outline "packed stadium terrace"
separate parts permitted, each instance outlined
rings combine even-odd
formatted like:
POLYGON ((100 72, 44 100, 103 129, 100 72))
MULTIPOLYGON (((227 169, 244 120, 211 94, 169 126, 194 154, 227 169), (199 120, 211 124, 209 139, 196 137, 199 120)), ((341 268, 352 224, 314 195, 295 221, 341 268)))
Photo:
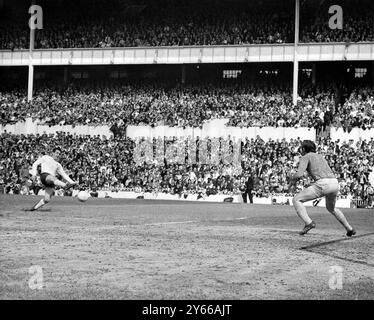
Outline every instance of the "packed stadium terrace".
POLYGON ((353 128, 356 127, 363 129, 369 129, 374 127, 374 89, 367 87, 363 87, 361 88, 357 88, 352 91, 342 107, 340 107, 334 118, 333 124, 337 127, 342 127, 349 131, 353 128))
POLYGON ((156 126, 161 125, 185 127, 201 127, 204 121, 221 118, 229 119, 227 125, 238 127, 306 127, 315 128, 318 132, 329 126, 342 127, 348 132, 355 127, 363 129, 374 128, 374 89, 369 87, 361 87, 353 89, 342 106, 338 104, 333 87, 305 86, 300 90, 300 97, 296 108, 292 104, 291 89, 287 86, 255 84, 223 84, 177 85, 142 84, 71 85, 59 88, 50 86, 37 89, 31 103, 27 102, 26 90, 14 90, 7 92, 0 92, 0 124, 4 125, 24 121, 28 116, 44 124, 51 125, 63 124, 68 125, 106 125, 124 128, 129 125, 147 125, 156 126))
MULTIPOLYGON (((88 190, 128 191, 178 194, 182 197, 195 193, 197 198, 217 194, 233 195, 241 193, 249 173, 254 176, 254 192, 257 197, 264 197, 274 194, 289 192, 287 176, 296 166, 299 156, 298 150, 301 140, 296 139, 289 142, 272 140, 264 141, 259 138, 240 141, 239 158, 233 159, 232 148, 222 148, 223 144, 234 145, 235 141, 222 139, 217 143, 213 143, 212 139, 203 139, 194 141, 193 156, 187 151, 184 157, 167 157, 167 150, 162 157, 163 161, 157 161, 155 148, 148 159, 136 158, 138 142, 127 138, 104 138, 89 136, 82 136, 60 133, 53 135, 12 135, 5 133, 0 135, 0 184, 7 193, 24 193, 23 187, 29 176, 30 166, 40 154, 49 153, 56 145, 63 149, 61 163, 74 180, 79 181, 80 186, 88 190), (204 157, 198 144, 203 144, 204 140, 207 147, 204 157), (213 153, 222 155, 213 161, 213 153)), ((374 164, 374 140, 363 140, 356 144, 348 143, 339 144, 326 138, 318 139, 318 151, 325 155, 341 184, 341 195, 359 198, 373 197, 374 190, 367 179, 374 164)), ((176 147, 186 148, 188 138, 178 139, 168 138, 166 143, 173 142, 176 147)), ((298 189, 309 184, 310 180, 306 178, 299 183, 298 189)), ((157 143, 148 138, 143 141, 152 146, 157 143)), ((40 183, 34 187, 34 192, 38 192, 41 187, 40 183)))
MULTIPOLYGON (((260 4, 256 1, 218 1, 207 0, 203 1, 191 0, 178 1, 174 0, 145 0, 131 4, 131 1, 111 0, 53 1, 41 0, 37 2, 42 6, 44 18, 44 30, 37 31, 35 48, 86 48, 154 46, 211 45, 267 44, 288 43, 294 42, 294 1, 264 1, 260 4)), ((351 42, 374 41, 374 6, 371 0, 346 0, 339 2, 344 14, 344 28, 340 30, 331 30, 328 26, 328 10, 330 5, 334 5, 336 1, 301 1, 300 34, 300 42, 351 42)), ((27 7, 20 12, 6 5, 0 13, 0 49, 27 49, 29 45, 29 37, 27 7)))

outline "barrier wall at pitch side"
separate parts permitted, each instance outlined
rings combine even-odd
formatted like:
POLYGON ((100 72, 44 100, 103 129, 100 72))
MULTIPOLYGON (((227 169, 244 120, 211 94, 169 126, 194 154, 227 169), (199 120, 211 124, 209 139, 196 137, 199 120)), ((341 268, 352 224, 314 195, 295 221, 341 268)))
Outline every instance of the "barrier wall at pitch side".
MULTIPOLYGON (((186 199, 183 197, 179 197, 179 195, 175 195, 162 193, 158 193, 157 196, 152 193, 140 193, 124 191, 115 192, 107 191, 98 191, 98 198, 102 198, 109 197, 115 199, 136 199, 140 196, 143 196, 145 200, 168 200, 179 201, 200 202, 223 203, 225 198, 233 197, 233 203, 243 203, 242 195, 223 195, 225 194, 212 195, 203 199, 197 200, 197 194, 190 194, 186 199)), ((263 198, 258 198, 254 197, 253 200, 254 204, 265 204, 269 205, 272 204, 274 199, 276 200, 276 204, 280 205, 285 204, 288 199, 290 207, 292 204, 292 197, 286 196, 278 195, 273 197, 263 198)), ((339 208, 350 208, 351 198, 337 199, 336 206, 339 208)), ((325 199, 323 199, 319 202, 318 207, 325 207, 325 199)), ((312 201, 310 201, 305 203, 306 206, 313 206, 312 201)), ((78 191, 74 189, 73 193, 73 197, 77 196, 78 191)), ((40 190, 38 194, 40 196, 44 195, 44 190, 40 190)), ((73 198, 72 198, 72 200, 78 200, 73 198)))
POLYGON ((93 136, 97 135, 110 137, 109 136, 113 135, 108 126, 98 126, 78 125, 73 127, 72 125, 61 125, 51 126, 39 124, 37 121, 33 121, 31 118, 27 118, 25 122, 18 122, 15 124, 10 125, 10 124, 4 126, 0 125, 0 133, 4 133, 5 131, 12 134, 48 134, 54 134, 57 132, 63 132, 80 135, 88 135, 93 136))
POLYGON ((338 140, 341 142, 352 140, 355 143, 360 140, 370 140, 372 137, 374 140, 374 129, 368 129, 364 130, 359 128, 353 128, 350 132, 346 131, 342 128, 331 128, 330 133, 330 134, 332 141, 336 141, 338 140))
POLYGON ((166 137, 202 137, 214 137, 233 138, 240 139, 261 137, 265 141, 272 139, 286 139, 286 141, 298 138, 303 139, 307 139, 315 141, 316 136, 315 129, 303 127, 299 128, 279 127, 253 127, 245 128, 226 126, 228 119, 218 119, 205 122, 202 128, 195 128, 189 127, 184 129, 180 127, 176 127, 160 126, 156 127, 146 126, 129 126, 127 129, 127 136, 135 139, 139 137, 147 137, 151 138, 166 137))
MULTIPOLYGON (((225 126, 229 119, 216 119, 204 123, 203 128, 195 128, 189 127, 184 129, 181 127, 176 127, 160 126, 156 127, 146 126, 128 126, 127 131, 127 136, 134 139, 141 137, 157 138, 158 137, 198 137, 220 137, 241 139, 261 137, 265 141, 272 139, 286 139, 287 141, 298 138, 303 139, 307 139, 315 141, 315 129, 303 127, 302 128, 264 127, 253 127, 245 128, 225 126)), ((98 126, 80 125, 76 126, 66 125, 58 125, 54 126, 42 125, 28 117, 25 122, 19 122, 12 125, 0 126, 0 133, 8 132, 14 134, 53 134, 57 132, 63 132, 81 135, 97 135, 109 137, 113 135, 108 126, 98 126)))

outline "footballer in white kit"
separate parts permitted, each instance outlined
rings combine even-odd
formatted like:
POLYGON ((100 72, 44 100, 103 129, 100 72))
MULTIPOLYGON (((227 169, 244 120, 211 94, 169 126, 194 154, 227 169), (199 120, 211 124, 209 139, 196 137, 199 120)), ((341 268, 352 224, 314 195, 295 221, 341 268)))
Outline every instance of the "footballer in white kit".
POLYGON ((52 196, 54 192, 55 187, 58 186, 67 189, 77 184, 77 182, 73 181, 65 172, 62 167, 62 165, 55 159, 59 159, 61 152, 60 148, 54 148, 51 156, 44 155, 34 162, 31 172, 32 178, 35 181, 38 172, 37 171, 39 164, 41 167, 41 171, 40 177, 41 181, 45 188, 45 195, 43 199, 42 199, 30 209, 27 209, 27 211, 34 211, 45 205, 46 203, 50 202, 52 196), (61 176, 66 182, 61 181, 57 177, 57 175, 61 176))

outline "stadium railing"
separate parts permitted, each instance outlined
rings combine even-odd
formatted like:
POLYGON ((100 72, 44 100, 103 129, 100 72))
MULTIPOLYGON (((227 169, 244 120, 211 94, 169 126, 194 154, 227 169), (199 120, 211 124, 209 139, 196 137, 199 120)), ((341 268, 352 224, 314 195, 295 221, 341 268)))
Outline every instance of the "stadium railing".
MULTIPOLYGON (((238 45, 184 46, 143 47, 87 48, 35 49, 31 56, 33 65, 107 65, 118 64, 122 65, 141 64, 154 64, 158 63, 165 64, 228 63, 263 62, 292 62, 294 58, 294 46, 291 42, 287 44, 262 44, 238 45)), ((336 43, 303 43, 298 46, 298 61, 352 61, 359 60, 364 61, 374 60, 374 42, 345 43, 340 42, 336 43)), ((30 64, 30 55, 29 50, 0 50, 0 66, 26 66, 30 64)))
POLYGON ((365 199, 360 198, 356 198, 351 200, 351 207, 354 208, 368 208, 369 206, 369 201, 365 199))

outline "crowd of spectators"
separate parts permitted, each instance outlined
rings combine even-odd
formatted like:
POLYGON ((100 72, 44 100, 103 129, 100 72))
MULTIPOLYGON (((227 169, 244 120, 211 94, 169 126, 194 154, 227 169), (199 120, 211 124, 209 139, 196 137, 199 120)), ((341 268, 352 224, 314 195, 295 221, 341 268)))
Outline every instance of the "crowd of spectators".
POLYGON ((334 115, 333 125, 337 127, 343 127, 345 131, 350 132, 354 127, 360 128, 365 130, 374 128, 374 89, 369 87, 360 87, 362 88, 357 88, 352 91, 349 97, 345 102, 342 107, 337 108, 335 116, 334 115))
POLYGON ((49 126, 60 125, 107 125, 123 133, 128 125, 140 125, 180 127, 202 127, 204 122, 215 119, 228 119, 227 125, 237 127, 304 127, 315 128, 319 133, 331 125, 349 132, 354 128, 369 129, 374 128, 374 89, 370 87, 355 87, 343 103, 339 104, 334 87, 304 87, 300 89, 297 105, 293 107, 291 88, 287 86, 255 84, 223 84, 177 85, 134 83, 126 84, 96 84, 84 85, 72 84, 66 87, 45 86, 37 89, 31 102, 27 102, 27 94, 25 90, 0 91, 0 125, 14 124, 29 118, 49 126))
MULTIPOLYGON (((77 2, 57 1, 40 1, 44 14, 44 28, 36 32, 35 48, 87 48, 159 46, 254 44, 266 44, 289 43, 294 41, 294 1, 283 1, 267 3, 250 2, 188 1, 163 0, 143 1, 139 4, 126 4, 117 0, 103 0, 101 1, 81 1, 77 2)), ((374 40, 373 19, 374 8, 370 0, 362 1, 358 4, 354 1, 340 1, 343 8, 344 16, 343 29, 329 29, 328 22, 330 16, 327 3, 319 6, 317 1, 313 4, 302 2, 300 40, 304 42, 353 42, 374 40)), ((20 15, 13 12, 4 12, 0 19, 0 49, 27 49, 29 45, 29 31, 25 22, 28 20, 27 14, 20 15)))
POLYGON ((366 199, 372 203, 374 194, 374 186, 370 184, 369 177, 370 173, 374 170, 374 139, 372 138, 368 140, 361 140, 356 143, 352 141, 341 143, 337 141, 334 142, 328 139, 321 138, 319 142, 320 144, 318 151, 325 155, 327 160, 340 182, 341 190, 341 194, 346 195, 354 195, 352 197, 366 199))
MULTIPOLYGON (((301 13, 300 41, 305 43, 316 42, 344 42, 348 44, 357 42, 374 41, 374 31, 372 27, 374 24, 374 18, 372 12, 374 12, 373 1, 346 0, 342 0, 338 2, 328 0, 322 2, 317 6, 311 2, 303 7, 306 9, 301 13), (336 28, 330 28, 330 19, 333 14, 328 14, 330 6, 339 5, 342 9, 342 19, 341 23, 342 29, 336 28)), ((338 23, 337 19, 332 18, 333 22, 338 23)), ((338 11, 334 10, 334 14, 338 11)))
POLYGON ((213 119, 228 119, 227 125, 238 127, 307 127, 319 130, 331 124, 336 104, 333 89, 311 88, 306 87, 301 90, 297 106, 293 106, 291 88, 287 86, 236 84, 224 84, 176 85, 170 86, 157 84, 138 84, 133 83, 124 85, 115 84, 103 86, 97 85, 82 86, 71 85, 66 88, 43 87, 36 90, 33 100, 29 103, 25 91, 13 90, 9 92, 0 92, 0 124, 4 125, 22 121, 29 117, 45 125, 105 125, 123 127, 130 125, 148 125, 155 126, 164 125, 172 127, 202 127, 204 122, 213 119))
MULTIPOLYGON (((114 191, 134 191, 140 194, 144 192, 178 194, 181 198, 193 193, 198 198, 216 194, 234 195, 242 193, 248 177, 252 176, 254 183, 253 193, 258 197, 268 197, 274 194, 288 194, 293 191, 288 189, 288 175, 296 169, 300 155, 298 151, 302 140, 298 138, 290 141, 280 140, 263 141, 260 137, 242 140, 236 155, 232 148, 222 148, 224 143, 232 144, 236 142, 221 139, 220 143, 207 142, 207 150, 196 147, 192 148, 194 155, 183 157, 178 161, 169 161, 174 158, 166 153, 158 155, 154 142, 150 142, 151 157, 144 161, 136 157, 137 142, 130 139, 109 138, 96 136, 82 136, 60 133, 53 135, 13 135, 5 133, 0 136, 0 184, 7 193, 21 193, 29 177, 30 166, 42 153, 48 154, 55 146, 60 146, 63 151, 60 161, 71 177, 79 182, 81 188, 95 192, 99 190, 114 191), (219 155, 218 159, 213 160, 213 154, 219 155)), ((325 156, 341 184, 341 195, 373 200, 374 190, 369 181, 369 175, 374 166, 374 140, 364 140, 356 143, 333 141, 327 138, 318 138, 318 151, 325 156)), ((306 177, 300 181, 297 190, 308 185, 311 181, 306 177)), ((33 188, 37 192, 41 187, 40 183, 33 188)), ((181 144, 186 143, 185 139, 178 139, 181 144)))

